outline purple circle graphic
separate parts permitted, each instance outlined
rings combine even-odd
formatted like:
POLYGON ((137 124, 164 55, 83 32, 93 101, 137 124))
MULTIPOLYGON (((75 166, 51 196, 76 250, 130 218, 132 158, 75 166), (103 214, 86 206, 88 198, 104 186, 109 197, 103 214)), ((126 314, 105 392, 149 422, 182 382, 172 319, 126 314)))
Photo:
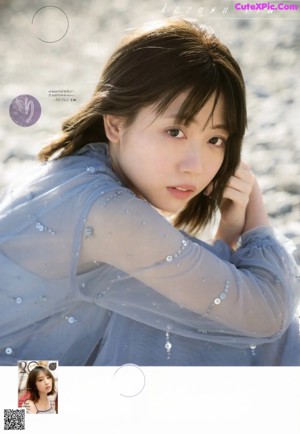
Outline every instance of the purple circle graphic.
POLYGON ((33 125, 37 122, 40 117, 41 113, 41 106, 38 100, 34 97, 30 95, 24 94, 25 95, 20 95, 13 99, 10 105, 9 110, 10 116, 13 121, 18 125, 24 127, 28 127, 33 125))

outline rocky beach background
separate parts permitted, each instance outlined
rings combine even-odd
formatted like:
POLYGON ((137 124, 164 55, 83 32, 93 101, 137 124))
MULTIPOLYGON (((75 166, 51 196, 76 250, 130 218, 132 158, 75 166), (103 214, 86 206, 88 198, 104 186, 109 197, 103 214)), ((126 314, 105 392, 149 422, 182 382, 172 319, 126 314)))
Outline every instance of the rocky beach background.
MULTIPOLYGON (((0 50, 2 60, 0 64, 0 191, 22 176, 25 171, 33 171, 36 163, 35 157, 40 148, 59 132, 62 120, 78 109, 91 95, 105 61, 119 41, 129 30, 145 22, 171 16, 195 19, 212 28, 227 45, 240 64, 243 71, 247 87, 249 122, 244 144, 244 158, 252 167, 263 190, 268 212, 275 228, 295 243, 295 257, 300 264, 300 218, 299 199, 300 155, 300 0, 284 2, 285 5, 298 5, 298 9, 278 11, 260 10, 238 10, 235 2, 207 0, 162 1, 156 0, 143 1, 135 0, 64 0, 51 2, 51 7, 46 1, 30 0, 0 0, 0 50), (31 95, 39 101, 42 114, 36 123, 25 127, 14 123, 9 111, 11 103, 19 95, 31 95)), ((268 2, 278 7, 279 2, 268 2)))

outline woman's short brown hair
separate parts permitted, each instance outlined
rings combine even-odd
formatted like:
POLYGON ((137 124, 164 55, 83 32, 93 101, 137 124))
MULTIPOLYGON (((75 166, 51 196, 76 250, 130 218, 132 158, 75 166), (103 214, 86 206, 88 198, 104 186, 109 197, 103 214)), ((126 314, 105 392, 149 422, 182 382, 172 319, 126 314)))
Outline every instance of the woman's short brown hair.
POLYGON ((26 387, 27 391, 30 393, 30 398, 33 402, 37 402, 40 396, 36 385, 38 375, 42 372, 47 376, 49 376, 52 380, 52 388, 50 392, 46 395, 53 395, 55 392, 55 380, 53 375, 52 374, 46 367, 42 366, 37 366, 31 370, 28 375, 26 387))
POLYGON ((201 193, 191 200, 175 219, 175 227, 185 227, 192 233, 209 222, 220 204, 225 186, 239 164, 242 141, 247 123, 245 89, 243 77, 238 64, 226 46, 220 42, 218 38, 204 27, 183 19, 168 19, 161 24, 152 28, 143 27, 126 37, 107 62, 92 98, 78 113, 63 122, 63 134, 43 149, 39 154, 40 160, 47 160, 52 157, 60 158, 71 155, 88 143, 108 141, 104 131, 103 114, 124 116, 128 126, 132 123, 141 108, 156 103, 158 114, 162 113, 177 96, 184 91, 190 91, 182 106, 177 121, 189 123, 210 98, 214 94, 216 105, 221 95, 224 99, 225 107, 225 122, 229 133, 222 165, 213 181, 214 188, 209 197, 201 193))

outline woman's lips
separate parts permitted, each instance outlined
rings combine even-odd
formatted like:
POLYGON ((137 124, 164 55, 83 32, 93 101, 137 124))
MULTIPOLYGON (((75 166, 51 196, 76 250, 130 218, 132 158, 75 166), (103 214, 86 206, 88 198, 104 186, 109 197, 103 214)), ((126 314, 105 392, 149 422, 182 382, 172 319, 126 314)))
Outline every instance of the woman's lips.
POLYGON ((195 190, 196 190, 194 186, 190 185, 175 185, 177 186, 173 186, 167 187, 168 192, 174 197, 178 199, 182 199, 182 200, 190 198, 193 194, 195 190))

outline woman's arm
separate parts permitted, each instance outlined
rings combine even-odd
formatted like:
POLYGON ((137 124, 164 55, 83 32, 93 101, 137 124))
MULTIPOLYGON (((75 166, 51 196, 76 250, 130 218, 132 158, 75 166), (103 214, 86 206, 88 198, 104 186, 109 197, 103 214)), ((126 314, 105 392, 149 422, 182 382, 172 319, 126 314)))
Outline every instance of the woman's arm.
MULTIPOLYGON (((283 253, 278 254, 279 245, 273 236, 271 230, 265 235, 260 235, 257 249, 253 250, 253 242, 248 240, 240 252, 239 260, 242 264, 223 261, 203 247, 190 241, 185 240, 180 232, 173 227, 147 203, 135 197, 125 189, 121 188, 99 198, 90 209, 86 224, 91 236, 84 236, 79 265, 98 263, 107 265, 101 275, 94 284, 97 291, 97 303, 107 309, 130 316, 130 312, 136 312, 131 318, 143 318, 151 312, 158 317, 168 315, 167 299, 177 305, 172 305, 172 317, 181 323, 188 313, 183 314, 183 308, 191 312, 189 323, 197 328, 197 319, 207 318, 212 321, 212 329, 244 336, 269 337, 281 333, 292 318, 294 305, 294 293, 282 261, 283 253), (166 299, 155 302, 155 292, 166 299), (274 275, 278 276, 279 284, 275 285, 274 275)), ((247 219, 247 227, 251 224, 252 210, 247 219)), ((88 284, 84 282, 84 292, 88 292, 88 284)), ((257 200, 254 194, 253 203, 257 200)))
POLYGON ((26 408, 26 412, 30 414, 36 414, 37 412, 36 406, 35 405, 32 400, 27 399, 23 404, 22 406, 26 408))
POLYGON ((270 226, 270 224, 263 200, 262 193, 258 184, 257 180, 255 180, 249 199, 249 202, 246 210, 245 223, 243 230, 243 233, 260 226, 270 226))

